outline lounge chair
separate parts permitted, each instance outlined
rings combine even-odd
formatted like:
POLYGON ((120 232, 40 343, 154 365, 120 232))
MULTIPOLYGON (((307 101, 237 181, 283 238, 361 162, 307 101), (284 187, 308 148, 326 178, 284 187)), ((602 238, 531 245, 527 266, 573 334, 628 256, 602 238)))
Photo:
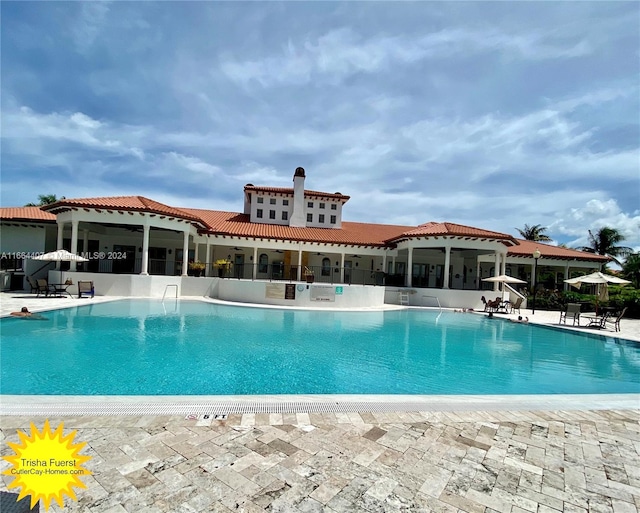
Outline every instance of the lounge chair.
POLYGON ((29 283, 30 287, 30 292, 33 293, 37 293, 38 291, 38 284, 36 279, 31 276, 27 276, 27 282, 29 283))
POLYGON ((581 305, 578 303, 568 303, 566 311, 560 311, 560 317, 559 324, 563 323, 566 324, 567 318, 573 319, 573 326, 577 325, 580 326, 580 315, 581 305))
POLYGON ((523 298, 519 296, 515 302, 516 303, 511 303, 510 306, 510 313, 515 313, 513 312, 517 310, 521 314, 520 309, 523 302, 523 298))
POLYGON ((78 281, 78 298, 83 297, 83 294, 90 295, 91 298, 93 298, 95 294, 94 286, 92 281, 78 281))
POLYGON ((605 322, 604 320, 605 327, 609 324, 613 325, 615 332, 620 331, 620 322, 621 318, 625 315, 627 308, 626 306, 619 314, 616 318, 610 317, 605 317, 605 322))
POLYGON ((49 294, 53 292, 53 288, 49 285, 46 279, 38 279, 36 280, 37 286, 37 295, 44 294, 45 296, 49 296, 49 294))

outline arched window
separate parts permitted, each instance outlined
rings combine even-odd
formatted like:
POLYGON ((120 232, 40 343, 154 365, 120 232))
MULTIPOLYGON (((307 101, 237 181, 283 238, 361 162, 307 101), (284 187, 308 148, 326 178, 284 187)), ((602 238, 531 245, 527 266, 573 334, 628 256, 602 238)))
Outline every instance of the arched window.
POLYGON ((267 254, 262 253, 259 257, 259 263, 258 272, 263 273, 267 273, 268 271, 268 258, 267 254))
POLYGON ((331 274, 331 264, 330 259, 325 257, 322 261, 322 265, 321 274, 323 276, 330 276, 331 274))

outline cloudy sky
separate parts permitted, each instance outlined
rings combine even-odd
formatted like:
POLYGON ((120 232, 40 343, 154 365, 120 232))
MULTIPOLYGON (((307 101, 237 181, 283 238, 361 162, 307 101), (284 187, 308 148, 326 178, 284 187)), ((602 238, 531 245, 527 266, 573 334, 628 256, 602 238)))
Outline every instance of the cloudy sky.
POLYGON ((633 248, 640 250, 640 4, 636 2, 247 2, 1 2, 2 131, 1 206, 20 206, 44 194, 72 197, 142 195, 171 205, 241 211, 244 185, 291 186, 295 167, 307 169, 306 188, 351 195, 344 211, 344 220, 415 225, 429 221, 449 221, 514 234, 526 224, 543 224, 552 238, 571 247, 587 244, 587 232, 606 225, 619 229, 633 248))

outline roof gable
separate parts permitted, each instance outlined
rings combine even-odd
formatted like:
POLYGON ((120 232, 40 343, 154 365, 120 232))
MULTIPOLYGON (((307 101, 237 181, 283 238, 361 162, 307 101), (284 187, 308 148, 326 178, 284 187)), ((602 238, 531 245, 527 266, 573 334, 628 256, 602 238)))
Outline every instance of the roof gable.
POLYGON ((139 211, 150 212, 180 218, 198 223, 202 223, 201 219, 181 209, 169 206, 142 196, 117 196, 113 197, 82 198, 74 199, 64 199, 43 207, 41 209, 55 213, 63 212, 72 208, 84 208, 112 210, 139 211))
POLYGON ((418 237, 445 236, 463 236, 475 238, 486 238, 497 239, 514 245, 518 243, 511 235, 448 222, 428 222, 406 231, 394 238, 389 240, 391 242, 395 240, 418 237))

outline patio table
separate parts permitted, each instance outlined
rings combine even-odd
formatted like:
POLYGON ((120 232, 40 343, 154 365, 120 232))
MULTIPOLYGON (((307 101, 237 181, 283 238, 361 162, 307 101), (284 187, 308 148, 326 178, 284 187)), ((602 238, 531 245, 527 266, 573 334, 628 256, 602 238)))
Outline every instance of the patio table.
POLYGON ((70 292, 67 289, 73 284, 65 283, 60 284, 48 284, 51 288, 49 295, 53 295, 57 297, 63 297, 66 293, 70 297, 72 297, 70 292))

